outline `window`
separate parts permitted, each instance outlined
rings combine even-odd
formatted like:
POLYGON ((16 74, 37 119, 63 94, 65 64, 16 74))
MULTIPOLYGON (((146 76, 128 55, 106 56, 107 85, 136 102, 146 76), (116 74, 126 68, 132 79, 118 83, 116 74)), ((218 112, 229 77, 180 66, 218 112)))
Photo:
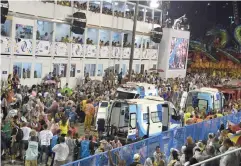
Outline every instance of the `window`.
POLYGON ((96 66, 96 64, 85 64, 84 72, 85 76, 87 75, 91 76, 95 76, 96 66))
POLYGON ((23 63, 22 66, 22 73, 23 71, 22 75, 23 73, 23 78, 26 79, 26 78, 30 78, 31 72, 31 63, 23 63))
POLYGON ((140 71, 140 64, 136 64, 135 71, 135 73, 139 73, 140 71))
POLYGON ((53 27, 53 23, 48 22, 44 21, 37 21, 37 29, 36 38, 37 40, 52 41, 53 27))
POLYGON ((94 45, 97 44, 97 35, 98 37, 97 32, 98 32, 97 29, 89 28, 87 30, 87 34, 88 38, 86 40, 86 44, 90 45, 94 45))
POLYGON ((10 20, 6 20, 4 24, 1 24, 1 36, 11 37, 9 36, 11 36, 11 26, 12 22, 10 20))
POLYGON ((57 64, 53 64, 53 75, 59 76, 62 77, 66 77, 67 64, 55 63, 57 64))
POLYGON ((70 77, 75 77, 76 68, 76 64, 71 64, 70 73, 70 77))
POLYGON ((131 113, 130 116, 130 125, 131 129, 135 129, 136 127, 136 113, 131 113))
POLYGON ((34 78, 41 78, 42 76, 42 64, 38 63, 36 63, 34 67, 34 78))
POLYGON ((55 40, 57 42, 66 42, 64 43, 70 42, 70 25, 65 24, 61 24, 57 23, 56 24, 55 40))
POLYGON ((198 106, 199 110, 202 110, 204 108, 208 108, 208 101, 207 100, 203 100, 199 99, 198 102, 198 106))
POLYGON ((143 121, 148 121, 148 113, 143 113, 143 121))
POLYGON ((221 104, 221 100, 215 100, 214 103, 214 109, 218 109, 219 111, 221 104))
POLYGON ((126 64, 122 64, 122 74, 125 75, 126 75, 127 69, 126 68, 126 64))
POLYGON ((20 24, 16 24, 16 32, 15 37, 18 39, 31 39, 33 38, 32 34, 33 36, 33 26, 28 26, 20 24))
POLYGON ((101 107, 108 107, 108 102, 102 102, 100 106, 101 107))
POLYGON ((141 64, 141 69, 140 73, 143 74, 144 74, 144 67, 145 69, 144 64, 141 64))
POLYGON ((139 94, 133 93, 129 93, 125 92, 117 91, 116 96, 117 99, 132 99, 140 97, 139 96, 139 94))
POLYGON ((151 112, 151 119, 153 123, 156 123, 161 122, 162 118, 162 111, 159 111, 155 112, 151 112))
POLYGON ((103 74, 103 64, 98 64, 97 72, 97 76, 102 76, 103 74))
POLYGON ((22 75, 22 63, 21 62, 17 62, 13 64, 13 74, 17 74, 20 79, 22 75))

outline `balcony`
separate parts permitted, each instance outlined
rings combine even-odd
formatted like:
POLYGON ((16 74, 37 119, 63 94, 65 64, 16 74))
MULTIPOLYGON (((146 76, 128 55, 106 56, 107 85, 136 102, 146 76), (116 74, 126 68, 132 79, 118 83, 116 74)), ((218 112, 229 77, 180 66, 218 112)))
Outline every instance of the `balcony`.
MULTIPOLYGON (((132 31, 133 23, 133 19, 132 21, 134 11, 133 10, 135 4, 128 2, 114 2, 107 4, 103 1, 98 2, 99 7, 91 8, 93 1, 87 1, 85 6, 80 7, 73 1, 66 3, 66 7, 61 3, 57 3, 57 1, 54 3, 45 2, 41 1, 9 1, 9 10, 13 12, 32 16, 39 17, 43 19, 48 19, 53 21, 58 20, 66 21, 66 18, 71 16, 73 13, 78 11, 86 13, 87 21, 87 27, 92 26, 98 27, 102 27, 127 31, 132 31), (109 6, 109 13, 105 11, 109 6)), ((143 13, 138 17, 137 26, 137 31, 143 33, 149 33, 152 29, 154 27, 160 26, 161 22, 160 19, 161 15, 161 11, 156 9, 152 9, 148 7, 141 6, 139 10, 143 13), (157 11, 159 16, 158 21, 153 21, 156 15, 157 11)))

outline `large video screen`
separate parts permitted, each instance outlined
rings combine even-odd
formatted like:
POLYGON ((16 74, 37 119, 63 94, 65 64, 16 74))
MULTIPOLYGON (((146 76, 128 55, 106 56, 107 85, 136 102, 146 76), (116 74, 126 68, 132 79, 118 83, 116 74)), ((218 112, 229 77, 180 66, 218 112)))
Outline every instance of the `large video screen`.
POLYGON ((173 37, 171 43, 171 47, 169 61, 169 69, 185 69, 186 65, 186 60, 188 56, 188 39, 180 38, 173 37))

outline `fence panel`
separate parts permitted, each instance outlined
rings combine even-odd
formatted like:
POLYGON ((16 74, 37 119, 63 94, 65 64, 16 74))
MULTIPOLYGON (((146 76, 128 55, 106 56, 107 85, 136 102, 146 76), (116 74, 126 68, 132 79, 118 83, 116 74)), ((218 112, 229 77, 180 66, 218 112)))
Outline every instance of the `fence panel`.
POLYGON ((182 149, 180 148, 184 145, 185 141, 185 128, 177 128, 176 130, 175 128, 173 135, 174 133, 173 140, 173 148, 180 150, 182 149))
POLYGON ((155 151, 155 150, 157 146, 161 147, 161 141, 159 140, 162 140, 162 135, 157 136, 153 137, 152 137, 148 139, 147 140, 147 156, 152 156, 155 151))
MULTIPOLYGON (((175 129, 164 132, 157 136, 146 139, 132 144, 126 145, 120 148, 112 150, 111 153, 112 159, 115 164, 117 164, 116 158, 114 154, 115 152, 119 152, 120 159, 125 160, 127 165, 130 165, 133 161, 133 157, 135 153, 139 153, 141 156, 141 163, 143 164, 146 158, 153 156, 156 146, 160 146, 161 151, 165 153, 167 158, 169 157, 171 148, 175 148, 180 150, 182 145, 185 143, 185 139, 190 135, 195 141, 207 139, 208 133, 213 132, 211 133, 216 133, 219 129, 221 124, 225 124, 223 125, 226 126, 228 120, 236 124, 240 122, 241 118, 241 112, 226 116, 220 118, 214 119, 191 125, 180 128, 175 129)), ((86 165, 93 166, 106 166, 109 164, 108 157, 108 152, 103 152, 105 153, 98 154, 81 160, 75 161, 71 163, 65 164, 65 166, 82 166, 86 165)))
POLYGON ((172 136, 172 132, 168 131, 167 132, 163 132, 162 135, 162 149, 161 147, 162 152, 164 152, 166 156, 169 156, 170 154, 170 148, 172 144, 172 140, 173 142, 172 138, 173 134, 172 136))
POLYGON ((134 152, 134 144, 129 144, 131 145, 127 145, 121 148, 120 153, 119 151, 120 158, 125 160, 127 165, 131 164, 133 160, 134 152))

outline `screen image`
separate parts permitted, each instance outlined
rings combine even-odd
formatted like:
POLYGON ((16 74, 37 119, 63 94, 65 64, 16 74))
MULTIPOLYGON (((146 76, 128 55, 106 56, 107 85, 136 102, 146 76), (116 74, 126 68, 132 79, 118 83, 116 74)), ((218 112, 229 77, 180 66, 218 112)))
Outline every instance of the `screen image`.
POLYGON ((186 65, 186 60, 188 56, 188 43, 189 43, 188 39, 180 38, 173 37, 171 43, 171 47, 169 61, 169 69, 185 69, 186 65))

